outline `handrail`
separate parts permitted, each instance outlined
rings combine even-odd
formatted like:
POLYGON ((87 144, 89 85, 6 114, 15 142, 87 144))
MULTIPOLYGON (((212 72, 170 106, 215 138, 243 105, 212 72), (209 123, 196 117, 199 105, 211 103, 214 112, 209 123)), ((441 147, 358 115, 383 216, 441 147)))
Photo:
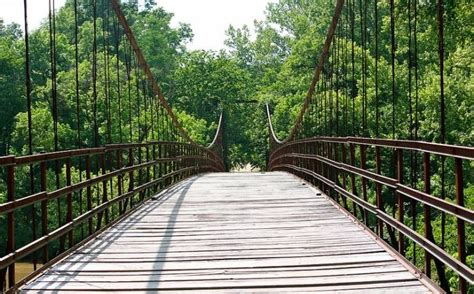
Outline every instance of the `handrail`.
POLYGON ((474 160, 474 147, 435 143, 431 142, 410 140, 384 139, 357 137, 347 136, 349 137, 311 137, 303 139, 300 139, 288 142, 284 146, 280 146, 272 151, 276 152, 287 146, 296 145, 303 143, 313 143, 317 142, 357 144, 368 146, 381 147, 385 147, 393 149, 400 149, 409 151, 428 152, 432 154, 437 155, 463 159, 470 160, 474 160))

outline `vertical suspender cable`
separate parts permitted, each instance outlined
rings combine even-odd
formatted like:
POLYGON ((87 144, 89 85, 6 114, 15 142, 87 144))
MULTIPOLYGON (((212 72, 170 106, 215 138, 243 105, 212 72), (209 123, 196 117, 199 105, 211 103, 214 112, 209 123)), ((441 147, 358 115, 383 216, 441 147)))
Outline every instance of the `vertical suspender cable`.
POLYGON ((413 64, 412 39, 412 25, 411 4, 411 0, 408 0, 408 5, 407 9, 408 17, 408 49, 407 53, 408 61, 408 85, 409 119, 409 139, 413 141, 413 112, 412 89, 412 68, 413 64))
POLYGON ((375 31, 374 35, 375 39, 375 78, 374 76, 375 82, 375 93, 376 121, 375 125, 376 131, 375 130, 376 136, 378 139, 380 134, 379 132, 380 116, 379 107, 378 86, 378 70, 379 48, 379 44, 378 46, 379 38, 378 40, 379 36, 378 37, 379 32, 378 21, 379 23, 378 16, 378 0, 374 0, 375 26, 375 31))
POLYGON ((118 118, 119 132, 119 140, 122 144, 123 140, 122 119, 122 104, 121 97, 120 64, 120 43, 122 39, 120 35, 120 27, 118 23, 118 19, 115 15, 114 20, 115 43, 116 66, 116 75, 117 83, 116 85, 117 89, 118 111, 118 115, 117 113, 118 118))
POLYGON ((104 72, 104 80, 105 92, 104 90, 105 98, 106 115, 107 135, 107 143, 112 143, 112 134, 111 127, 112 129, 111 116, 110 82, 110 78, 109 45, 108 31, 109 27, 109 11, 108 0, 102 0, 102 32, 103 36, 104 72))
POLYGON ((350 15, 351 13, 351 52, 352 74, 352 87, 351 91, 352 105, 352 134, 354 137, 356 133, 355 112, 356 83, 355 78, 355 50, 354 46, 355 32, 355 19, 354 4, 355 0, 351 0, 350 11, 351 9, 350 15))
MULTIPOLYGON (((28 128, 28 153, 30 156, 33 152, 32 131, 32 115, 31 86, 31 77, 29 45, 28 18, 28 5, 27 0, 23 0, 24 8, 24 28, 25 34, 24 38, 25 48, 25 81, 27 104, 28 128)), ((36 213, 35 206, 33 203, 31 206, 32 228, 32 239, 36 241, 36 213)), ((35 191, 34 184, 34 174, 33 165, 30 165, 29 168, 30 192, 33 195, 35 191)), ((36 253, 33 256, 33 265, 35 271, 37 267, 36 253)))
POLYGON ((362 51, 361 62, 361 67, 362 89, 361 98, 362 110, 362 134, 365 135, 366 108, 365 91, 365 63, 364 59, 365 53, 365 33, 364 22, 365 22, 363 9, 364 9, 363 5, 363 1, 366 1, 364 0, 359 0, 359 5, 360 27, 360 31, 361 47, 362 51))
POLYGON ((148 105, 147 101, 148 97, 147 84, 145 77, 143 80, 142 78, 142 86, 144 105, 144 131, 145 129, 144 135, 143 137, 145 142, 148 141, 149 128, 148 127, 148 118, 147 114, 148 110, 148 105))
POLYGON ((78 0, 74 0, 74 9, 75 29, 74 33, 75 37, 75 83, 76 105, 77 135, 77 148, 82 148, 81 137, 81 131, 80 108, 80 102, 79 79, 79 61, 78 38, 78 4, 78 0))
MULTIPOLYGON (((328 124, 329 122, 328 128, 329 126, 329 134, 327 135, 334 135, 334 127, 333 129, 334 122, 333 101, 333 85, 334 63, 334 56, 335 58, 334 49, 335 47, 333 42, 331 42, 332 44, 329 51, 330 57, 328 64, 328 89, 329 115, 328 124)), ((332 40, 334 41, 334 37, 332 40)))
POLYGON ((58 128, 58 116, 57 93, 57 79, 56 72, 57 68, 56 63, 57 63, 56 44, 56 36, 55 13, 55 0, 49 0, 49 5, 50 13, 49 11, 50 39, 50 48, 51 70, 51 74, 52 82, 51 80, 52 88, 52 107, 53 121, 54 143, 54 151, 59 151, 58 128))
POLYGON ((368 33, 367 20, 368 18, 367 13, 368 9, 367 0, 364 0, 364 23, 363 38, 364 42, 363 47, 363 87, 364 109, 364 120, 363 124, 364 130, 365 135, 368 135, 368 107, 367 86, 367 66, 368 42, 369 44, 368 37, 368 33))
POLYGON ((96 0, 92 0, 93 10, 93 51, 92 72, 93 94, 93 127, 94 135, 93 137, 94 147, 98 147, 99 145, 98 123, 97 120, 97 4, 96 0))
POLYGON ((418 90, 419 85, 418 58, 418 54, 417 33, 417 0, 413 1, 414 5, 414 28, 413 26, 414 34, 413 38, 414 46, 414 62, 415 84, 415 123, 414 136, 415 140, 418 140, 419 118, 419 94, 418 90))
MULTIPOLYGON (((140 95, 140 83, 141 75, 139 69, 138 60, 135 58, 131 58, 134 62, 134 67, 136 79, 136 96, 137 102, 136 106, 137 116, 137 127, 138 133, 137 142, 141 142, 141 135, 142 137, 141 131, 142 125, 141 127, 140 110, 140 106, 141 102, 140 95)), ((134 57, 133 53, 131 57, 134 57)))
MULTIPOLYGON (((53 126, 54 147, 54 151, 58 151, 59 147, 58 140, 58 128, 57 124, 58 122, 57 99, 56 76, 56 46, 55 42, 56 40, 55 33, 56 35, 55 22, 55 0, 49 0, 49 13, 48 17, 49 23, 50 62, 51 70, 51 88, 52 104, 53 126)), ((59 167, 59 163, 56 159, 55 164, 55 178, 56 188, 59 189, 60 188, 59 167)), ((60 198, 57 198, 57 214, 58 226, 61 225, 61 202, 60 198)), ((60 238, 60 246, 59 250, 62 251, 64 247, 64 238, 60 238)))
MULTIPOLYGON (((80 107, 80 102, 79 79, 79 61, 78 38, 78 25, 79 27, 78 20, 78 0, 74 0, 74 16, 75 28, 74 33, 75 39, 74 37, 75 53, 75 88, 76 102, 77 138, 77 148, 82 148, 81 133, 80 107)), ((79 191, 79 207, 80 215, 82 215, 83 209, 82 188, 79 191)), ((79 164, 79 181, 82 182, 82 162, 80 159, 79 164)), ((84 239, 84 227, 82 223, 80 229, 81 235, 81 239, 84 239)))
POLYGON ((131 82, 132 76, 131 78, 132 71, 131 67, 132 63, 131 64, 132 52, 131 46, 130 43, 128 47, 129 51, 125 50, 126 56, 125 55, 126 61, 126 65, 127 77, 128 83, 127 81, 128 93, 128 110, 129 130, 129 142, 133 142, 133 129, 132 114, 132 110, 131 87, 131 82))
POLYGON ((392 90, 392 138, 395 139, 396 134, 395 134, 396 108, 396 92, 395 69, 395 53, 396 49, 395 36, 395 31, 394 4, 394 0, 390 0, 390 26, 391 34, 390 32, 391 42, 391 68, 392 90))
MULTIPOLYGON (((443 0, 437 0, 437 9, 438 31, 438 43, 439 65, 440 87, 440 143, 445 145, 446 141, 446 135, 445 112, 445 101, 444 78, 444 4, 443 0)), ((444 199, 446 194, 445 183, 445 158, 443 155, 441 158, 441 198, 444 199)), ((444 212, 442 212, 441 227, 441 248, 444 248, 445 242, 445 232, 446 216, 444 212)))
POLYGON ((323 66, 323 76, 322 74, 323 90, 324 95, 323 98, 323 108, 324 126, 324 130, 323 134, 324 136, 328 136, 328 132, 327 127, 328 127, 327 114, 327 68, 326 63, 327 65, 326 61, 323 66))
POLYGON ((346 5, 345 13, 346 19, 344 29, 345 27, 344 42, 344 66, 343 64, 344 72, 344 85, 345 107, 345 116, 344 120, 345 130, 345 136, 349 135, 348 116, 348 110, 349 106, 348 95, 349 91, 348 90, 348 66, 347 68, 348 60, 347 61, 348 53, 347 55, 348 48, 347 50, 349 35, 349 19, 348 6, 346 5))
POLYGON ((341 27, 342 26, 338 25, 338 33, 337 38, 335 37, 336 52, 336 60, 335 75, 336 73, 335 80, 336 101, 336 136, 340 136, 339 123, 339 71, 340 67, 339 69, 340 45, 340 37, 341 27))
MULTIPOLYGON (((413 106, 412 79, 413 57, 413 46, 412 42, 413 38, 412 25, 412 1, 408 0, 408 32, 408 87, 409 109, 409 135, 410 140, 414 140, 413 106)), ((417 172, 416 171, 417 167, 414 160, 416 152, 410 150, 410 156, 411 186, 414 188, 416 181, 417 172)), ((410 199, 411 212, 412 216, 412 229, 416 232, 416 203, 414 199, 410 199)), ((412 263, 416 265, 416 244, 417 243, 413 242, 413 246, 412 263)))

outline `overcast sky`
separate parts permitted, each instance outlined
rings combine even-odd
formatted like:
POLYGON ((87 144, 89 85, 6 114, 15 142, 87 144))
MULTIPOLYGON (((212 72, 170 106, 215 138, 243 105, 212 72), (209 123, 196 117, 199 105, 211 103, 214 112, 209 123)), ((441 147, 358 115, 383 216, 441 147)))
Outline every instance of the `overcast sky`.
MULTIPOLYGON (((252 27, 255 19, 260 20, 264 19, 264 11, 268 2, 276 2, 276 0, 156 0, 158 5, 164 7, 166 11, 176 14, 171 25, 176 26, 179 22, 190 23, 195 36, 193 42, 187 46, 190 49, 212 49, 216 50, 224 48, 225 31, 230 24, 239 27, 246 24, 252 27)), ((0 18, 4 19, 6 23, 15 22, 23 24, 23 0, 0 0, 0 18)), ((48 0, 29 0, 28 3, 29 25, 31 29, 37 28, 40 23, 48 14, 48 0)), ((59 7, 63 5, 66 0, 56 0, 56 6, 59 7)))

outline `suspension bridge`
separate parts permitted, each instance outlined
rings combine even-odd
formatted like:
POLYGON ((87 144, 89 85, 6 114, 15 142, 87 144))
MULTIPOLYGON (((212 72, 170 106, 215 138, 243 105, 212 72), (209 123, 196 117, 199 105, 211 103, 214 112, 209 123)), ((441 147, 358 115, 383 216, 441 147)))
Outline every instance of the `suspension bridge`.
MULTIPOLYGON (((473 253, 467 237, 473 234, 474 210, 466 204, 465 188, 472 185, 474 147, 446 144, 444 25, 443 0, 436 2, 438 42, 440 141, 435 143, 420 140, 417 135, 417 116, 421 111, 416 104, 405 117, 396 117, 397 95, 395 72, 396 49, 394 20, 395 2, 388 2, 391 36, 379 36, 381 15, 376 0, 373 8, 355 9, 355 1, 336 0, 334 11, 306 98, 288 137, 279 140, 273 127, 270 104, 266 106, 269 134, 267 171, 258 173, 228 173, 222 114, 212 143, 202 147, 192 140, 174 114, 141 51, 118 0, 104 1, 113 20, 115 38, 108 44, 115 49, 117 78, 116 93, 119 109, 111 110, 112 84, 102 91, 97 88, 98 72, 114 64, 106 50, 100 54, 98 36, 108 28, 97 25, 97 2, 90 3, 93 10, 92 79, 91 103, 83 105, 80 100, 77 29, 74 34, 77 125, 81 124, 80 108, 90 107, 92 136, 87 146, 78 127, 77 146, 61 151, 58 127, 58 86, 54 4, 50 9, 51 91, 54 139, 54 151, 35 153, 32 143, 32 92, 27 10, 25 1, 25 93, 28 115, 27 154, 0 156, 1 181, 5 183, 6 202, 0 203, 0 218, 5 234, 2 238, 5 250, 0 256, 0 289, 10 293, 93 292, 155 292, 232 293, 309 292, 465 293, 473 289, 474 273, 467 260, 473 253), (360 63, 365 73, 372 69, 376 78, 379 65, 369 68, 367 54, 371 40, 375 42, 374 55, 379 57, 379 44, 390 46, 389 64, 393 72, 384 93, 392 100, 392 138, 380 138, 382 111, 377 103, 369 106, 366 90, 367 75, 360 76, 362 87, 356 84, 354 63, 360 63), (355 60, 354 27, 360 18, 362 27, 373 29, 374 41, 362 36, 363 59, 355 60), (410 137, 404 140, 395 137, 395 128, 409 117, 410 137), (32 261, 34 270, 19 278, 16 266, 25 259, 32 261), (19 228, 31 229, 31 240, 25 244, 16 243, 19 228), (455 253, 444 245, 448 229, 455 237, 455 253), (356 110, 351 104, 357 96, 362 97, 362 109, 356 110), (432 189, 434 173, 440 177, 441 189, 432 189), (100 119, 97 111, 98 103, 104 103, 107 110, 100 119), (119 128, 120 137, 112 138, 110 128, 119 128), (366 110, 370 107, 376 108, 376 116, 371 118, 366 110), (101 135, 99 119, 104 120, 105 135, 101 135), (435 240, 434 231, 442 233, 442 240, 435 240), (132 119, 133 110, 143 117, 137 120, 132 119), (360 122, 353 116, 356 111, 362 112, 360 122), (120 116, 125 108, 129 117, 120 116)), ((410 105, 417 100, 417 61, 410 63, 410 105)), ((415 7, 410 34, 411 55, 416 61, 416 1, 410 2, 415 7)), ((75 27, 79 19, 78 1, 74 1, 75 27)), ((381 89, 382 79, 375 78, 376 89, 381 89)))

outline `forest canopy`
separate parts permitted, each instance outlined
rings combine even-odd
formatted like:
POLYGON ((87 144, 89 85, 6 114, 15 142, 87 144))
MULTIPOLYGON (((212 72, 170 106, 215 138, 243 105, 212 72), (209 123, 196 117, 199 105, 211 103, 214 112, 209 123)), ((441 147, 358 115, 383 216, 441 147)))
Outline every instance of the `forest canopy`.
MULTIPOLYGON (((218 51, 188 50, 185 45, 193 39, 192 27, 185 23, 173 28, 170 23, 173 15, 156 5, 156 1, 148 0, 140 7, 137 1, 123 1, 123 9, 156 79, 162 88, 166 97, 194 139, 203 145, 212 139, 220 112, 225 111, 226 139, 229 161, 233 168, 250 163, 254 167, 264 168, 267 150, 267 123, 263 105, 268 102, 272 109, 274 126, 280 138, 287 136, 305 97, 334 9, 333 2, 324 0, 298 1, 284 0, 268 4, 264 20, 256 21, 253 32, 248 26, 239 28, 231 26, 227 29, 226 49, 218 51)), ((474 88, 474 51, 472 23, 474 10, 468 1, 455 1, 446 10, 446 81, 447 143, 472 146, 474 141, 474 88)), ((23 33, 19 24, 6 24, 0 22, 0 104, 10 106, 0 108, 0 154, 25 154, 26 110, 23 75, 13 74, 24 71, 23 33)), ((423 116, 419 118, 419 137, 428 141, 437 141, 438 136, 436 132, 438 105, 438 70, 436 64, 436 23, 431 15, 435 3, 423 2, 424 8, 419 10, 419 98, 423 116)), ((65 149, 74 147, 74 137, 77 127, 71 112, 74 105, 74 67, 72 63, 74 31, 73 2, 69 0, 57 13, 57 50, 62 53, 58 60, 60 148, 65 149)), ((48 22, 30 33, 32 52, 33 117, 38 122, 32 133, 36 152, 52 150, 50 133, 40 125, 51 125, 50 72, 48 49, 48 22)), ((83 3, 80 8, 79 31, 80 78, 83 103, 90 101, 90 86, 92 12, 90 6, 83 3)), ((403 17, 397 17, 396 29, 397 43, 397 79, 400 97, 407 97, 407 27, 403 17)), ((383 46, 378 62, 380 84, 384 86, 380 89, 382 121, 389 118, 389 53, 388 44, 383 46)), ((381 34, 389 34, 389 19, 385 2, 378 4, 381 11, 381 34)), ((369 74, 367 81, 369 116, 373 117, 374 77, 369 74)), ((84 146, 91 145, 89 114, 84 110, 83 128, 84 146)), ((403 1, 396 1, 397 15, 405 14, 403 1)), ((355 40, 355 60, 362 58, 362 50, 355 40)), ((407 128, 401 128, 395 137, 408 138, 407 128)), ((370 51, 367 58, 368 68, 373 67, 375 58, 370 51)), ((379 135, 387 137, 391 135, 388 123, 379 135)), ((355 78, 361 83, 361 67, 356 65, 355 78)), ((361 109, 361 99, 355 98, 355 109, 361 109)), ((119 135, 113 127, 112 141, 117 141, 119 135)), ((104 76, 99 72, 98 83, 106 83, 104 76)), ((105 136, 105 127, 100 127, 101 137, 105 136)), ((99 106, 99 114, 104 112, 102 102, 99 106)), ((398 111, 403 112, 406 107, 400 106, 398 111)), ((99 8, 98 16, 103 15, 99 8)), ((107 123, 102 119, 99 124, 107 123)), ((99 28, 102 21, 99 16, 99 28)))

